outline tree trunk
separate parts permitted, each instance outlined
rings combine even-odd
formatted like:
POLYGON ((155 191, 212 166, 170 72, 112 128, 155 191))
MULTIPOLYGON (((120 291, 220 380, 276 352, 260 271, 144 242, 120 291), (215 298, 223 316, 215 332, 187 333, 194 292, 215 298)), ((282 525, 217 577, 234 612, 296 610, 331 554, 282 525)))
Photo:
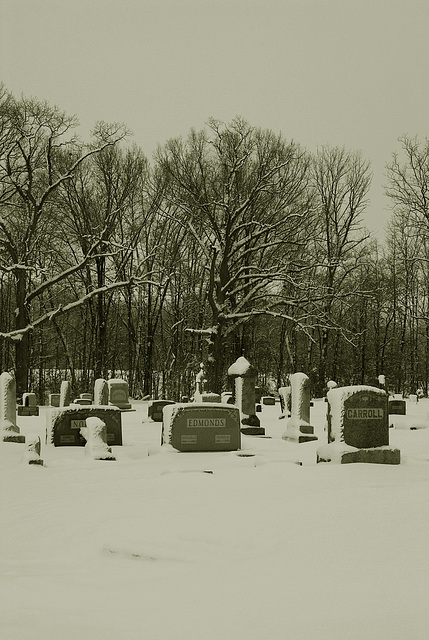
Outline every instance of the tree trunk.
MULTIPOLYGON (((29 332, 25 332, 20 339, 15 342, 15 366, 16 394, 18 399, 27 390, 28 384, 28 376, 29 354, 30 340, 29 332)), ((15 329, 24 329, 29 323, 29 318, 28 309, 25 302, 27 293, 27 273, 24 269, 20 269, 15 272, 16 284, 16 312, 15 329)))

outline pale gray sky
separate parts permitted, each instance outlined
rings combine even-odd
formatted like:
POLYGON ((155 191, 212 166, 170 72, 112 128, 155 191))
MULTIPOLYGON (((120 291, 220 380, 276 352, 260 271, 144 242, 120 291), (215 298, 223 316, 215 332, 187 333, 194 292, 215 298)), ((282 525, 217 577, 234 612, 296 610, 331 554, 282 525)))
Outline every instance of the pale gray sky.
POLYGON ((374 176, 366 224, 382 240, 388 204, 383 192, 384 169, 402 134, 429 136, 429 0, 25 0, 0 0, 0 79, 12 93, 41 98, 79 118, 84 138, 97 120, 124 122, 134 133, 134 140, 150 158, 157 144, 177 135, 186 135, 192 127, 201 128, 210 116, 227 122, 239 114, 251 124, 283 133, 314 152, 321 145, 343 146, 350 150, 359 150, 371 160, 374 176))

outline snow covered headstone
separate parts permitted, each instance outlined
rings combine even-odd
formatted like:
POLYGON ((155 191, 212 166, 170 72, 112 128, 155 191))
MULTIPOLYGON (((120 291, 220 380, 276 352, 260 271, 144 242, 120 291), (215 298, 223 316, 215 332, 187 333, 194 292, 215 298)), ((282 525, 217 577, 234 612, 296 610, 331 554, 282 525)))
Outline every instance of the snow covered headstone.
POLYGON ((234 396, 235 400, 235 405, 239 408, 241 416, 241 429, 242 433, 252 435, 265 435, 265 429, 260 426, 260 421, 256 414, 255 391, 255 385, 257 374, 253 366, 249 363, 245 357, 241 356, 228 368, 228 376, 234 378, 235 390, 234 396))
POLYGON ((345 463, 362 462, 386 464, 400 464, 400 450, 389 448, 388 397, 384 390, 374 387, 362 385, 353 386, 333 388, 328 393, 328 444, 317 448, 317 462, 330 462, 345 463))
POLYGON ((234 400, 232 392, 222 392, 221 395, 221 402, 224 404, 234 404, 234 400))
POLYGON ((278 391, 280 400, 281 410, 284 415, 290 415, 291 407, 291 387, 289 386, 279 387, 278 391))
POLYGON ((240 421, 240 413, 238 407, 216 403, 195 403, 185 404, 179 403, 163 407, 163 414, 162 445, 170 445, 181 452, 200 451, 234 451, 240 449, 241 444, 240 421))
POLYGON ((37 401, 35 393, 24 393, 22 397, 22 405, 17 405, 18 415, 21 416, 39 416, 39 408, 37 405, 37 401))
POLYGON ((25 442, 25 436, 20 434, 20 430, 16 423, 16 382, 14 377, 7 372, 3 372, 0 376, 0 424, 1 440, 5 442, 17 442, 21 443, 25 442))
POLYGON ((92 416, 85 419, 85 427, 81 427, 81 434, 86 439, 85 452, 95 460, 116 460, 116 459, 107 443, 107 431, 105 422, 98 417, 92 416))
POLYGON ((70 405, 71 399, 71 386, 70 381, 62 381, 60 389, 60 399, 59 406, 62 407, 66 407, 70 405))
POLYGON ((130 410, 132 407, 129 401, 129 395, 128 384, 125 380, 119 379, 109 379, 108 382, 108 387, 109 397, 108 402, 109 406, 116 406, 122 410, 130 410))
POLYGON ((165 400, 151 400, 148 405, 148 417, 152 419, 153 421, 158 422, 162 422, 163 418, 163 408, 170 404, 175 404, 175 401, 165 400))
POLYGON ((41 447, 40 436, 32 434, 34 435, 28 435, 26 439, 25 454, 25 458, 28 464, 35 465, 39 465, 43 466, 44 463, 42 458, 40 457, 41 447))
POLYGON ((86 426, 86 419, 90 417, 96 417, 103 421, 106 425, 107 430, 106 439, 108 444, 113 445, 122 445, 122 427, 121 410, 117 407, 111 407, 91 405, 82 406, 76 405, 71 405, 68 407, 54 409, 47 414, 46 435, 46 443, 56 446, 85 446, 85 441, 81 434, 80 430, 86 426))
POLYGON ((97 405, 108 405, 109 401, 109 393, 107 381, 103 378, 95 379, 94 388, 94 398, 93 402, 97 405))
POLYGON ((314 428, 310 423, 310 405, 311 401, 310 388, 310 381, 307 375, 298 371, 290 376, 291 390, 291 416, 288 421, 286 426, 286 430, 282 437, 285 440, 300 443, 316 440, 318 439, 314 432, 314 428))

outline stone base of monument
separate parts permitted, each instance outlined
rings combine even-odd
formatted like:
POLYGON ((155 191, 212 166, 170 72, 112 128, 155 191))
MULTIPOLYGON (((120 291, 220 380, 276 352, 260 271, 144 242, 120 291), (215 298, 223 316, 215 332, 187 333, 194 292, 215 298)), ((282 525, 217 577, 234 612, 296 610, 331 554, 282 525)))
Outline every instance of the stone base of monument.
POLYGON ((17 412, 18 416, 39 416, 39 407, 37 406, 30 406, 18 405, 17 408, 17 412))
POLYGON ((260 422, 259 418, 255 415, 246 416, 241 418, 241 423, 240 430, 242 434, 248 435, 265 436, 265 428, 260 426, 260 422))
POLYGON ((331 442, 331 443, 318 448, 316 453, 317 459, 317 463, 329 462, 341 464, 352 463, 395 464, 400 464, 400 450, 386 446, 367 448, 358 448, 347 445, 344 443, 331 442))
POLYGON ((130 403, 115 403, 109 402, 109 407, 116 407, 122 411, 124 412, 127 411, 135 411, 130 403))
POLYGON ((317 440, 318 438, 314 433, 314 427, 308 423, 304 421, 298 421, 290 418, 286 426, 286 430, 282 436, 282 439, 292 442, 299 443, 303 443, 317 440))
POLYGON ((116 407, 107 407, 103 405, 88 405, 84 406, 76 405, 69 405, 68 407, 53 409, 47 413, 46 436, 46 443, 56 446, 85 446, 86 442, 85 438, 81 434, 80 429, 86 428, 86 418, 97 417, 104 422, 106 426, 106 440, 109 445, 122 445, 122 431, 121 410, 116 407))
POLYGON ((18 430, 18 432, 7 429, 6 429, 0 432, 0 440, 4 442, 25 443, 25 436, 20 434, 18 430))

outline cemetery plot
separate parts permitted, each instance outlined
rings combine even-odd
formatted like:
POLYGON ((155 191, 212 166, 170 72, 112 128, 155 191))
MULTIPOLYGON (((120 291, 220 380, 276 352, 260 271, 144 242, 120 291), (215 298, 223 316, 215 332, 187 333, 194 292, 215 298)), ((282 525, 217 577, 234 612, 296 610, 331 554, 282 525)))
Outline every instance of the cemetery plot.
POLYGON ((231 451, 238 450, 241 445, 240 420, 239 408, 218 403, 196 403, 182 404, 169 405, 164 408, 163 415, 163 425, 162 444, 167 444, 180 451, 231 451))
POLYGON ((81 434, 81 429, 86 429, 86 419, 92 417, 100 418, 106 424, 106 440, 109 445, 122 445, 122 433, 121 410, 117 408, 101 406, 89 405, 83 407, 77 406, 73 407, 71 406, 54 410, 47 414, 46 437, 46 443, 56 446, 85 446, 86 442, 85 438, 81 434))

